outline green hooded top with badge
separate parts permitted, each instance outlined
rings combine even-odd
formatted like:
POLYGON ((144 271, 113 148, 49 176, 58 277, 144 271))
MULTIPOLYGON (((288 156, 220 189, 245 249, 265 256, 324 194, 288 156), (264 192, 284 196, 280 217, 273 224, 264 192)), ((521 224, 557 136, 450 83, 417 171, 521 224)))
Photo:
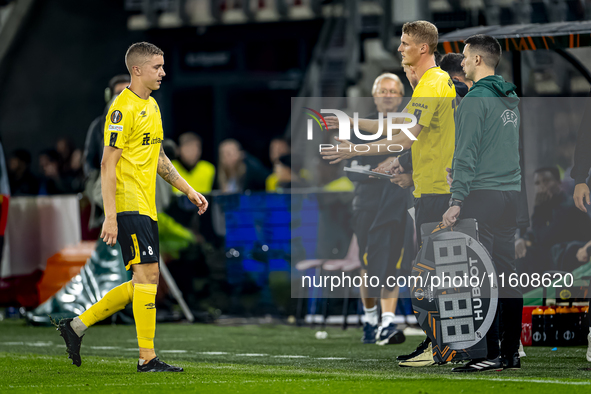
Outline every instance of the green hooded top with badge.
POLYGON ((521 191, 521 172, 519 162, 519 138, 520 114, 518 109, 519 99, 515 92, 516 86, 504 81, 502 77, 494 75, 485 77, 476 82, 462 101, 456 115, 456 144, 452 166, 453 170, 452 198, 463 200, 473 190, 521 191))

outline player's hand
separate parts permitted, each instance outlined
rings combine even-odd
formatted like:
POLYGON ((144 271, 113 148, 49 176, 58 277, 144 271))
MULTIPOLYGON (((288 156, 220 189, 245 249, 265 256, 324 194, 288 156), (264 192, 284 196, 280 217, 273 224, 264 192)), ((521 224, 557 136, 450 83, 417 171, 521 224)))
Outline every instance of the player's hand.
POLYGON ((405 169, 403 167, 400 163, 398 157, 396 157, 393 162, 393 168, 394 174, 401 174, 405 173, 405 169))
POLYGON ((412 174, 395 174, 389 181, 395 184, 396 184, 403 189, 405 189, 414 185, 412 174))
POLYGON ((452 206, 447 210, 443 216, 443 223, 446 227, 450 227, 454 225, 456 223, 460 213, 461 208, 458 206, 452 206))
POLYGON ((324 160, 333 160, 328 164, 335 164, 339 162, 356 156, 356 153, 354 149, 355 145, 347 140, 342 140, 337 137, 334 139, 342 144, 339 144, 337 150, 337 146, 330 148, 324 149, 320 152, 324 160))
POLYGON ((451 177, 452 172, 451 168, 446 168, 447 173, 446 178, 448 185, 451 187, 453 180, 452 175, 451 177))
MULTIPOLYGON (((326 116, 324 118, 326 122, 326 126, 328 126, 328 130, 338 130, 339 128, 339 122, 338 117, 334 116, 326 116)), ((353 122, 351 118, 349 116, 349 122, 352 127, 353 122)))
POLYGON ((585 205, 589 205, 591 203, 590 196, 590 192, 589 188, 586 183, 580 183, 575 186, 574 194, 573 197, 576 207, 582 211, 587 212, 585 205))
POLYGON ((589 260, 589 256, 585 247, 581 247, 577 252, 576 257, 579 262, 583 263, 587 263, 589 260))
POLYGON ((515 241, 515 254, 516 258, 524 258, 526 255, 527 251, 527 247, 526 242, 523 238, 520 238, 515 241))
POLYGON ((389 158, 379 164, 376 168, 372 169, 372 171, 385 174, 389 174, 393 173, 393 168, 394 160, 389 158))
POLYGON ((113 246, 116 244, 118 231, 117 223, 116 219, 112 219, 106 218, 103 224, 102 231, 100 237, 108 246, 113 246))
POLYGON ((208 202, 204 196, 194 190, 193 190, 187 194, 187 196, 191 202, 199 208, 198 213, 200 215, 201 215, 206 212, 206 211, 208 207, 208 202))

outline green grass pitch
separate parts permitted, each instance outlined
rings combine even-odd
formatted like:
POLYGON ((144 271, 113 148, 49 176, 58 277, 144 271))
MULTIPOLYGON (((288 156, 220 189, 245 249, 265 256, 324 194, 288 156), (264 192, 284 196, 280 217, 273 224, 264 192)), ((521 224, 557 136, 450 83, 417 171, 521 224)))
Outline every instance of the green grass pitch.
POLYGON ((210 325, 158 324, 156 336, 156 350, 162 360, 184 367, 185 372, 180 374, 139 374, 134 370, 137 359, 137 344, 134 326, 93 326, 84 338, 82 348, 82 367, 76 368, 67 357, 62 339, 54 328, 26 327, 22 321, 0 321, 0 392, 53 393, 86 392, 100 393, 193 392, 224 393, 364 393, 383 392, 424 394, 463 393, 591 393, 591 364, 585 361, 586 347, 560 348, 554 352, 549 348, 526 348, 527 357, 522 360, 522 370, 462 375, 450 373, 451 366, 416 368, 400 368, 394 360, 396 355, 412 351, 422 338, 409 336, 404 344, 384 346, 360 344, 361 329, 353 328, 343 331, 337 328, 328 328, 328 339, 315 339, 315 331, 307 327, 279 326, 243 326, 233 327, 210 325))

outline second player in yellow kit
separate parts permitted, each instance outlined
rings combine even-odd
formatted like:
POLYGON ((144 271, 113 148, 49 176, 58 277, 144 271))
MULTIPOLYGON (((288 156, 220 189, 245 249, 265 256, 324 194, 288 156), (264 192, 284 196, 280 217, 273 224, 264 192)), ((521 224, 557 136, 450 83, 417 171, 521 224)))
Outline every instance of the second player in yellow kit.
POLYGON ((455 143, 455 125, 454 120, 456 92, 453 82, 447 73, 439 67, 434 67, 427 70, 420 79, 415 89, 411 100, 406 107, 408 112, 415 115, 417 121, 423 128, 412 146, 413 176, 415 187, 413 194, 416 198, 420 198, 423 194, 450 194, 450 188, 446 180, 445 168, 451 167, 455 143))

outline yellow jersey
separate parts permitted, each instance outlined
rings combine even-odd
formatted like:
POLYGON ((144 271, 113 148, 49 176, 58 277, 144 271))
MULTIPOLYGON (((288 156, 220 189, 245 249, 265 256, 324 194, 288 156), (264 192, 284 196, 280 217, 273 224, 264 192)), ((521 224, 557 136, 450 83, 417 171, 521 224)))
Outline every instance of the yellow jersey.
MULTIPOLYGON (((215 177, 215 166, 211 163, 204 160, 199 160, 194 168, 189 171, 177 160, 173 160, 172 163, 182 178, 186 180, 189 185, 196 191, 203 194, 207 194, 211 193, 215 177)), ((183 193, 174 187, 171 188, 176 195, 183 195, 183 193)))
POLYGON ((454 119, 456 103, 456 91, 452 80, 447 73, 439 67, 434 67, 427 70, 419 81, 406 108, 408 112, 415 115, 418 122, 423 128, 411 148, 412 153, 413 177, 415 188, 413 194, 417 199, 426 194, 450 194, 450 188, 446 180, 446 168, 451 168, 455 144, 455 124, 454 119))
POLYGON ((152 220, 157 221, 157 214, 155 202, 155 191, 158 162, 163 136, 162 122, 159 108, 153 96, 145 101, 127 88, 113 101, 106 118, 104 136, 104 145, 123 150, 116 171, 117 184, 116 189, 116 209, 117 213, 139 214, 149 216, 152 220))
POLYGON ((277 187, 278 179, 277 175, 273 172, 267 177, 265 182, 266 188, 265 187, 266 192, 275 192, 277 191, 277 187))

